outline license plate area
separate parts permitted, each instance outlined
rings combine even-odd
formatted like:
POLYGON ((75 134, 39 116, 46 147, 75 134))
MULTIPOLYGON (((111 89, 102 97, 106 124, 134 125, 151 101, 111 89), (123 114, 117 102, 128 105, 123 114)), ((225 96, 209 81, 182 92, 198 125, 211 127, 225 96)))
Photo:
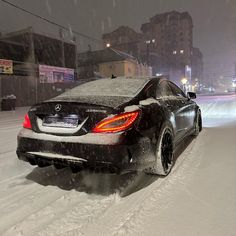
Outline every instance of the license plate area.
POLYGON ((65 128, 74 128, 78 127, 79 121, 79 119, 77 115, 70 115, 64 116, 56 114, 57 115, 48 115, 43 118, 43 124, 41 125, 48 127, 65 128))

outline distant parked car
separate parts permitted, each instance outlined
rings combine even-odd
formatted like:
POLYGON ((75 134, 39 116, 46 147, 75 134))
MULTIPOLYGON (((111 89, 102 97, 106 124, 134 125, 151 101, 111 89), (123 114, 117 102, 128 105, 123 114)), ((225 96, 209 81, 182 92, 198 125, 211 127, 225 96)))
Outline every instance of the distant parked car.
POLYGON ((107 171, 118 173, 135 170, 143 170, 148 173, 166 175, 170 172, 175 160, 173 154, 177 145, 190 135, 197 136, 202 128, 201 111, 197 104, 190 99, 196 98, 195 93, 189 92, 187 97, 182 90, 173 83, 163 78, 133 79, 116 78, 114 79, 101 79, 81 85, 57 97, 31 107, 24 120, 23 127, 18 136, 17 154, 20 159, 41 167, 53 165, 57 168, 68 166, 74 171, 78 171, 82 169, 90 169, 96 171, 107 171))
POLYGON ((199 94, 204 94, 215 93, 215 88, 213 87, 202 87, 198 89, 197 89, 196 93, 199 94))
POLYGON ((224 91, 227 93, 234 93, 235 91, 235 89, 233 88, 229 88, 224 91))

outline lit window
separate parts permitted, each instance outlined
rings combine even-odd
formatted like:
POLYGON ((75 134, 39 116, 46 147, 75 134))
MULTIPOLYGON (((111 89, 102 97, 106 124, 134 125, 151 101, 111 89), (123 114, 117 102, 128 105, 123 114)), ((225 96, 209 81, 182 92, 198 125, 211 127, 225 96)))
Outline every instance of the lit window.
POLYGON ((180 50, 180 54, 184 54, 184 50, 180 50))

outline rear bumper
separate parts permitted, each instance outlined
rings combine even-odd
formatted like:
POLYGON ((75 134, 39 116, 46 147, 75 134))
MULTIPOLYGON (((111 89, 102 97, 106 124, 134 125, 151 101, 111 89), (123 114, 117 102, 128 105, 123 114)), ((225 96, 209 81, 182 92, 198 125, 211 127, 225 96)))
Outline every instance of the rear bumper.
POLYGON ((85 160, 82 158, 77 158, 73 156, 64 156, 64 158, 58 158, 58 154, 53 157, 54 154, 50 153, 30 152, 22 153, 24 152, 17 151, 18 158, 23 161, 28 162, 32 165, 38 165, 39 167, 43 167, 51 165, 69 167, 73 170, 78 171, 78 170, 87 169, 95 171, 101 172, 120 173, 124 171, 128 171, 136 169, 134 166, 123 165, 119 163, 110 162, 102 161, 89 161, 85 160))
POLYGON ((29 130, 23 129, 18 136, 18 141, 17 154, 19 159, 30 163, 33 165, 43 166, 56 164, 65 166, 76 167, 83 169, 91 168, 104 170, 106 169, 113 170, 116 172, 134 170, 138 169, 140 165, 139 156, 141 156, 143 150, 138 143, 136 144, 128 145, 125 141, 124 133, 117 134, 101 135, 102 134, 91 135, 84 137, 80 136, 68 137, 43 134, 39 134, 29 130))

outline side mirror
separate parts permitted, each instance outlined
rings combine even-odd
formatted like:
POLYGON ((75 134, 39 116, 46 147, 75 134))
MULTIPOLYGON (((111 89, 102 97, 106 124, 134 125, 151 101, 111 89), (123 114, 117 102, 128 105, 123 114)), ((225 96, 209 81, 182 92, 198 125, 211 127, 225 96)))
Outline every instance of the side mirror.
POLYGON ((192 92, 188 92, 187 95, 188 98, 191 99, 196 99, 197 98, 196 93, 192 92))

